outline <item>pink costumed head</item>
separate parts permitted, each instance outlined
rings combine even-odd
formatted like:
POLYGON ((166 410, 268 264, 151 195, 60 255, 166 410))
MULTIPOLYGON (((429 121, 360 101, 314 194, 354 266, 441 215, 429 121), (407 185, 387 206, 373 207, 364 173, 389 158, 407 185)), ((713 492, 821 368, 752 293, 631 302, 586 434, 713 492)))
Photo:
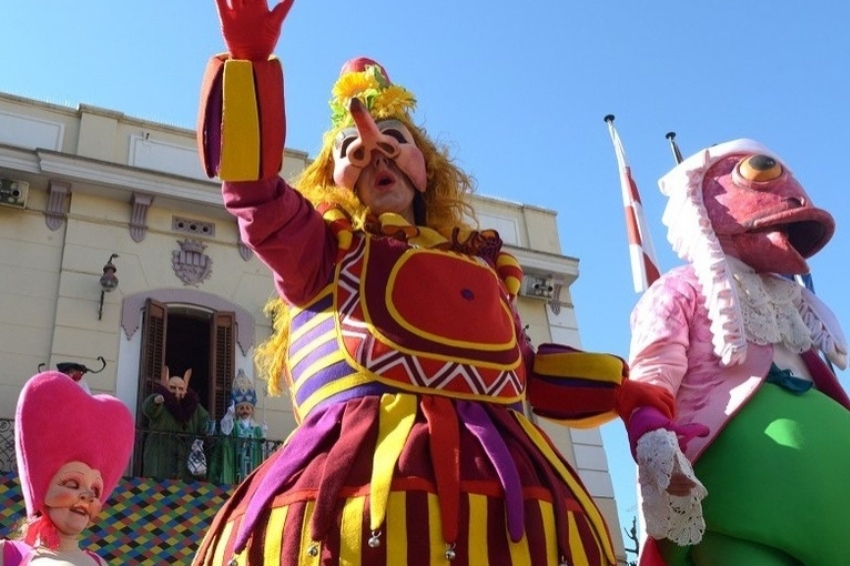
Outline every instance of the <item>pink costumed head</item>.
POLYGON ((84 463, 101 473, 103 485, 100 501, 104 503, 114 489, 128 464, 134 441, 134 420, 128 408, 117 398, 106 394, 90 395, 64 373, 49 371, 34 375, 25 385, 18 400, 15 421, 15 442, 17 462, 28 518, 32 519, 40 513, 44 513, 44 498, 52 478, 65 463, 77 461, 84 463))

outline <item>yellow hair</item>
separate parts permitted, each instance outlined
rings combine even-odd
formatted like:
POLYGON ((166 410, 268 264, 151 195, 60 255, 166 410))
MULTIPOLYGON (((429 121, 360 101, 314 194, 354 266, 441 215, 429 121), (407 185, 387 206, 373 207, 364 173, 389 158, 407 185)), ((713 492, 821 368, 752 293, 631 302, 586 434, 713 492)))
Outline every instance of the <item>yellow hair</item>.
MULTIPOLYGON (((471 229, 476 222, 473 208, 469 201, 474 189, 473 180, 455 164, 445 147, 440 147, 427 137, 424 131, 414 126, 406 115, 393 116, 404 123, 410 131, 417 147, 421 150, 425 158, 427 177, 426 190, 422 196, 425 203, 425 226, 436 230, 450 240, 453 228, 471 229)), ((368 210, 350 190, 335 185, 333 178, 334 163, 333 156, 333 141, 341 127, 325 133, 323 146, 316 158, 302 173, 295 182, 295 188, 300 192, 315 206, 325 203, 335 204, 343 209, 352 218, 355 230, 362 228, 368 210)), ((270 395, 279 395, 282 391, 281 378, 286 376, 289 327, 289 310, 287 304, 278 297, 274 297, 266 304, 264 312, 273 319, 273 334, 257 348, 255 359, 261 377, 268 381, 270 395)))

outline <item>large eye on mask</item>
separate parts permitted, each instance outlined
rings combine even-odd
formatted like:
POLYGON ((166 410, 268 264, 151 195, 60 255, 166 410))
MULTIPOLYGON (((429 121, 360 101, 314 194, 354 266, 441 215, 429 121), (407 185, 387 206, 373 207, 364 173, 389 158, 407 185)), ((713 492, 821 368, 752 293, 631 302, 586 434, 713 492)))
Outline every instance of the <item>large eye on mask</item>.
POLYGON ((339 158, 345 157, 349 146, 359 138, 359 135, 355 127, 347 128, 339 132, 336 137, 334 144, 336 156, 339 158))
POLYGON ((377 125, 382 134, 393 138, 400 144, 414 143, 413 137, 409 130, 405 127, 403 123, 397 120, 385 120, 377 123, 377 125))
POLYGON ((737 172, 741 179, 746 181, 759 183, 771 181, 780 177, 783 173, 783 168, 781 164, 771 157, 764 155, 752 155, 741 160, 737 167, 737 172))

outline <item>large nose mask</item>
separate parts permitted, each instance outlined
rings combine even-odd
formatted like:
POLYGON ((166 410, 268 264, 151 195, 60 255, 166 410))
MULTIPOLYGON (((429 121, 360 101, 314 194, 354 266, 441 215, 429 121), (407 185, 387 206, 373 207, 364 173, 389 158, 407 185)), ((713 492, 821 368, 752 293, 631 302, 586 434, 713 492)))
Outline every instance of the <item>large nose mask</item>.
POLYGON ((382 120, 376 123, 359 100, 355 98, 351 102, 350 111, 356 126, 340 131, 334 142, 334 180, 338 185, 354 191, 355 185, 360 173, 374 158, 376 153, 394 162, 407 177, 418 191, 424 192, 427 183, 424 156, 415 144, 412 134, 402 122, 394 119, 382 120))

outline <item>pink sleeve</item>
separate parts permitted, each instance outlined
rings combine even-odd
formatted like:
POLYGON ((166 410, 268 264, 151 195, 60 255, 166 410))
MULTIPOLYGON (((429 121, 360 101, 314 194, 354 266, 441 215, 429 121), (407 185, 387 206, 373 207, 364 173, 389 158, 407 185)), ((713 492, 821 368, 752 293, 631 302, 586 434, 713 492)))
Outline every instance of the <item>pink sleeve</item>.
POLYGON ((663 387, 675 396, 688 367, 688 352, 690 344, 691 323, 694 311, 698 304, 698 295, 695 288, 688 282, 674 275, 667 274, 653 284, 639 300, 631 316, 630 379, 663 387))
POLYGON ((238 218, 241 238, 273 272, 276 289, 283 298, 292 304, 302 304, 308 301, 326 286, 332 273, 337 250, 337 241, 321 216, 303 196, 278 177, 266 180, 242 182, 224 182, 222 188, 224 203, 227 210, 238 218))

